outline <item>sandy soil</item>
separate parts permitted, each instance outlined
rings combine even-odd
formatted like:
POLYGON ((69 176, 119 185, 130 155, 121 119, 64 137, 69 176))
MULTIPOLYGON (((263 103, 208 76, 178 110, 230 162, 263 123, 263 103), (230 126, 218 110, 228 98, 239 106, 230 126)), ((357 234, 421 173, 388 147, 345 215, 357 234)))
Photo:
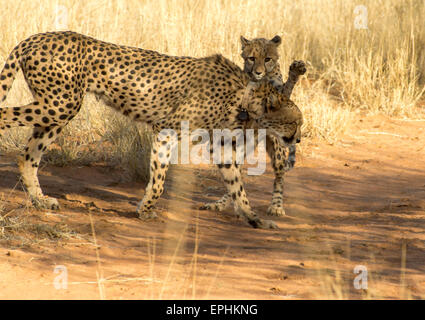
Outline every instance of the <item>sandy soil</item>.
MULTIPOLYGON (((173 169, 166 182, 166 191, 159 203, 158 210, 160 217, 157 221, 145 222, 138 220, 134 212, 138 201, 143 196, 144 184, 123 182, 119 171, 99 166, 76 168, 43 167, 40 171, 40 180, 45 193, 58 198, 63 209, 57 212, 39 211, 28 207, 28 200, 18 181, 18 172, 13 156, 0 157, 0 189, 2 216, 16 227, 0 227, 0 299, 206 299, 296 299, 425 298, 425 140, 425 122, 392 120, 382 117, 369 117, 356 122, 345 136, 333 145, 312 142, 304 146, 295 169, 287 174, 285 195, 287 216, 273 219, 279 225, 279 230, 256 230, 236 219, 231 210, 221 213, 196 210, 202 203, 216 199, 225 191, 213 166, 180 166, 173 169), (355 289, 353 282, 356 276, 353 270, 358 265, 366 266, 368 273, 368 289, 355 289), (68 288, 54 288, 64 271, 53 272, 59 265, 67 268, 68 288)), ((245 181, 252 207, 264 217, 271 197, 273 174, 269 167, 267 173, 257 177, 246 177, 245 181)))

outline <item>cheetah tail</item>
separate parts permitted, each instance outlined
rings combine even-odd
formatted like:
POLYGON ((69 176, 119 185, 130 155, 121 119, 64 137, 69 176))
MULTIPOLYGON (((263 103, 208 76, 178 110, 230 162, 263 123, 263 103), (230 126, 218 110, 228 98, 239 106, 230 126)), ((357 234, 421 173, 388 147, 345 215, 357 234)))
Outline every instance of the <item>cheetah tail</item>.
POLYGON ((20 60, 19 62, 20 52, 20 47, 19 45, 13 49, 6 61, 3 69, 0 74, 0 102, 3 102, 5 100, 15 78, 20 66, 20 60))

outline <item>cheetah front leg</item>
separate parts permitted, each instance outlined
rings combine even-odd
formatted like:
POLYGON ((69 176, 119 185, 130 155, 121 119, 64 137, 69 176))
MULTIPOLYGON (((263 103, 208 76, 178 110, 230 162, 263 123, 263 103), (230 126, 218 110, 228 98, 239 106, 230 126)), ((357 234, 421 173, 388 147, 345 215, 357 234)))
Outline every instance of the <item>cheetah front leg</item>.
MULTIPOLYGON (((232 203, 232 199, 231 195, 232 194, 226 193, 218 200, 213 202, 205 203, 198 209, 201 210, 209 210, 221 212, 227 209, 230 205, 232 203)), ((214 153, 213 146, 212 144, 210 147, 210 153, 212 154, 214 153)), ((241 166, 238 166, 239 170, 241 170, 241 166)))
POLYGON ((271 159, 272 165, 274 172, 275 178, 274 182, 272 200, 267 212, 268 215, 279 216, 285 215, 285 211, 283 207, 284 176, 285 172, 290 170, 294 166, 295 159, 293 158, 295 151, 291 145, 290 150, 287 161, 285 158, 285 148, 279 144, 277 140, 273 137, 267 137, 267 151, 271 159))
MULTIPOLYGON (((230 193, 225 193, 220 199, 216 201, 203 204, 199 209, 202 210, 209 210, 221 212, 225 210, 230 207, 230 205, 232 202, 232 197, 230 193)), ((239 176, 242 176, 242 166, 238 166, 236 167, 240 170, 239 176)), ((212 154, 214 151, 212 147, 212 145, 210 151, 212 154)), ((237 180, 234 182, 238 182, 237 180)))
POLYGON ((251 226, 255 228, 266 228, 264 229, 273 228, 277 228, 277 225, 273 221, 260 219, 255 212, 251 209, 241 178, 241 171, 238 164, 233 163, 231 164, 219 164, 218 167, 222 176, 229 194, 230 194, 233 201, 236 214, 244 217, 251 226))
MULTIPOLYGON (((283 207, 284 174, 295 166, 295 157, 296 149, 294 145, 289 147, 288 157, 285 156, 285 148, 279 144, 277 140, 273 137, 267 136, 267 151, 272 161, 272 164, 275 176, 272 200, 267 212, 268 215, 279 216, 285 215, 285 211, 283 207)), ((304 61, 298 60, 300 61, 293 61, 290 67, 287 81, 279 90, 289 98, 291 96, 293 89, 299 78, 302 75, 306 72, 306 67, 304 61)))
MULTIPOLYGON (((267 215, 280 216, 284 216, 285 212, 283 205, 284 177, 284 174, 288 171, 292 169, 295 163, 295 146, 289 147, 289 152, 287 158, 285 155, 285 148, 280 145, 274 137, 267 137, 267 150, 271 159, 275 177, 274 182, 272 200, 267 211, 267 215)), ((226 193, 221 199, 211 203, 207 203, 200 207, 200 210, 204 210, 223 211, 229 207, 232 198, 230 193, 226 193)))
POLYGON ((306 66, 304 62, 301 60, 296 60, 291 63, 288 74, 288 78, 286 82, 282 87, 278 87, 278 88, 283 94, 289 98, 291 96, 293 89, 295 85, 298 81, 300 76, 306 73, 306 66))
POLYGON ((153 139, 150 158, 150 179, 145 191, 145 195, 138 205, 137 212, 140 219, 148 219, 155 218, 156 214, 151 211, 154 206, 162 194, 164 189, 164 184, 165 178, 169 165, 169 159, 172 146, 169 142, 169 140, 162 140, 157 136, 153 139))

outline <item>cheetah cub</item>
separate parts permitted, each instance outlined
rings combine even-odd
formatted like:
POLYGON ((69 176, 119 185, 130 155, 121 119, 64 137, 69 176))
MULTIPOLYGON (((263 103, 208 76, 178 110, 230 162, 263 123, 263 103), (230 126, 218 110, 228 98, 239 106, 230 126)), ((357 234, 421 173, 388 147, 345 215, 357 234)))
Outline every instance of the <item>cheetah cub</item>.
MULTIPOLYGON (((270 40, 259 38, 249 40, 241 36, 242 51, 241 55, 244 61, 244 72, 249 75, 251 82, 257 82, 266 79, 281 93, 289 99, 291 95, 292 91, 300 76, 306 72, 306 67, 304 62, 300 60, 293 61, 290 67, 287 81, 283 83, 282 76, 278 60, 279 59, 278 48, 281 43, 281 37, 277 35, 270 40)), ((283 204, 284 173, 292 169, 295 164, 296 146, 292 145, 288 147, 288 155, 286 156, 285 148, 272 136, 267 136, 267 151, 272 161, 275 176, 274 185, 274 189, 271 203, 267 211, 268 215, 281 216, 285 215, 283 204)), ((203 204, 202 209, 221 211, 225 210, 231 203, 231 194, 225 194, 222 198, 212 203, 203 204)))
POLYGON ((241 36, 242 52, 241 56, 244 60, 244 71, 249 75, 251 80, 255 82, 265 79, 269 80, 273 85, 289 98, 291 97, 292 91, 300 76, 306 72, 306 67, 304 62, 300 60, 292 62, 288 75, 288 79, 286 83, 283 83, 282 76, 278 61, 279 57, 277 49, 281 43, 281 37, 277 35, 270 40, 259 38, 249 40, 241 36))
MULTIPOLYGON (((244 60, 244 70, 250 77, 251 81, 255 82, 266 79, 276 88, 289 99, 292 93, 292 91, 300 76, 306 72, 306 67, 304 62, 300 60, 293 61, 290 67, 287 81, 283 83, 282 76, 278 60, 279 59, 278 48, 282 41, 280 36, 277 35, 270 40, 259 38, 249 40, 241 36, 242 53, 241 55, 244 60)), ((280 216, 285 214, 283 207, 283 178, 284 172, 292 169, 295 164, 296 147, 293 145, 288 148, 288 156, 285 157, 285 148, 279 144, 275 138, 267 136, 267 150, 272 162, 275 175, 274 190, 271 204, 267 212, 270 215, 275 215, 280 216)))

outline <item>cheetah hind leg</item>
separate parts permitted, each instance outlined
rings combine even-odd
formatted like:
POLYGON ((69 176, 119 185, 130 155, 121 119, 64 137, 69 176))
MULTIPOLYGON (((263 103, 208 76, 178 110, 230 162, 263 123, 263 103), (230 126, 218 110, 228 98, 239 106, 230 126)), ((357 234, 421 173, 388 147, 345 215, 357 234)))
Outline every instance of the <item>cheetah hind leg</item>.
POLYGON ((150 160, 150 175, 149 182, 145 190, 145 194, 142 201, 138 205, 137 212, 141 220, 149 220, 157 218, 157 214, 152 210, 162 194, 164 190, 164 182, 169 165, 169 162, 171 150, 174 146, 175 140, 170 144, 171 137, 165 138, 158 135, 153 139, 150 160))
MULTIPOLYGON (((49 197, 44 195, 40 187, 37 175, 38 167, 43 153, 47 147, 57 136, 60 132, 62 128, 58 123, 53 126, 47 127, 34 127, 33 132, 30 138, 23 154, 19 155, 17 161, 23 183, 34 206, 41 209, 59 209, 59 203, 55 198, 49 197)), ((20 107, 4 107, 0 108, 0 135, 4 134, 5 130, 13 127, 26 126, 32 126, 36 123, 43 122, 35 119, 35 115, 32 113, 32 109, 36 109, 39 107, 37 102, 20 107), (24 113, 24 110, 31 110, 31 114, 24 113), (26 117, 22 115, 27 114, 26 117)))
POLYGON ((44 195, 40 187, 40 186, 37 174, 40 161, 43 154, 47 148, 54 140, 60 132, 62 128, 58 126, 53 126, 49 127, 34 127, 32 136, 29 139, 25 152, 18 157, 18 164, 23 183, 28 192, 33 205, 37 208, 42 209, 47 209, 56 210, 60 208, 58 201, 55 198, 44 195))

